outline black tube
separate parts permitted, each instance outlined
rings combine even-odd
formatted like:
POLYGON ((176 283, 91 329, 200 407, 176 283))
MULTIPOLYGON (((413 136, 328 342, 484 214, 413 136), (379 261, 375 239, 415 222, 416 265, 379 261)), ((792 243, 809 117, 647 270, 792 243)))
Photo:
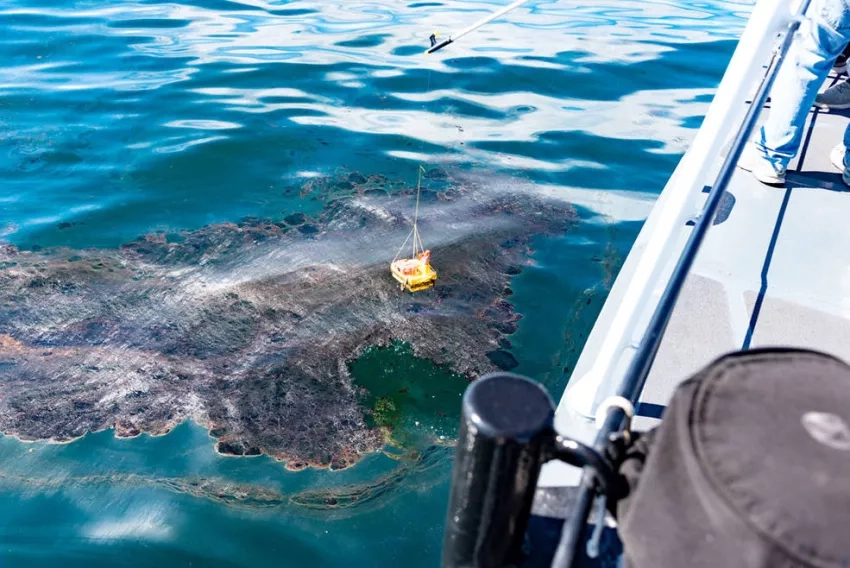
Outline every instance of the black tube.
POLYGON ((450 38, 449 38, 429 48, 426 52, 426 54, 430 54, 435 52, 452 43, 454 41, 450 38))
POLYGON ((442 568, 500 568, 520 565, 522 561, 522 546, 541 465, 552 443, 555 405, 546 391, 534 381, 508 373, 491 373, 470 384, 463 398, 461 426, 459 430, 443 544, 442 568))
POLYGON ((615 471, 604 455, 594 449, 575 440, 559 436, 554 439, 553 457, 575 467, 583 468, 588 467, 595 472, 595 481, 602 492, 608 493, 616 490, 615 486, 617 482, 615 471))
MULTIPOLYGON (((723 195, 733 175, 741 154, 748 141, 766 101, 780 64, 789 49, 800 22, 796 20, 791 23, 779 49, 775 54, 762 80, 727 156, 710 191, 700 215, 687 241, 648 325, 646 332, 630 364, 618 393, 636 405, 650 371, 676 302, 707 232, 713 222, 723 195)), ((584 532, 583 527, 569 526, 577 523, 586 524, 597 488, 589 478, 595 474, 585 467, 582 477, 582 492, 578 502, 585 509, 565 524, 553 566, 570 568, 579 556, 579 548, 585 540, 574 538, 584 532)), ((603 451, 611 435, 622 428, 625 415, 620 409, 612 409, 597 435, 594 446, 599 451, 603 451)), ((803 0, 799 13, 805 13, 810 0, 803 0)))

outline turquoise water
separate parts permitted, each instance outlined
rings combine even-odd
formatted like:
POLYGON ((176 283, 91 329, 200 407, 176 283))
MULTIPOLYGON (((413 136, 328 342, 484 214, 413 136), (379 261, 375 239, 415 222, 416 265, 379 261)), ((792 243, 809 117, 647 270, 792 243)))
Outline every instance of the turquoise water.
MULTIPOLYGON (((490 1, 426 2, 311 2, 200 0, 6 0, 0 10, 0 238, 21 247, 115 247, 153 230, 176 231, 252 216, 276 218, 321 207, 297 191, 309 179, 343 170, 414 182, 419 163, 455 168, 516 191, 541 191, 573 203, 581 221, 564 236, 535 240, 531 265, 513 279, 511 300, 523 317, 510 340, 518 371, 540 380, 556 397, 562 390, 609 287, 654 200, 698 128, 750 9, 748 2, 603 1, 590 3, 534 2, 431 57, 421 55, 431 32, 458 30, 502 4, 490 1)), ((116 440, 108 430, 62 446, 0 438, 0 566, 437 566, 452 449, 417 441, 413 458, 373 454, 348 470, 290 472, 269 458, 228 458, 217 455, 204 428, 186 423, 165 436, 116 440)), ((448 386, 451 377, 407 361, 399 367, 416 369, 448 386)), ((442 432, 456 408, 446 408, 437 423, 442 432)), ((457 395, 446 386, 445 405, 457 395)))

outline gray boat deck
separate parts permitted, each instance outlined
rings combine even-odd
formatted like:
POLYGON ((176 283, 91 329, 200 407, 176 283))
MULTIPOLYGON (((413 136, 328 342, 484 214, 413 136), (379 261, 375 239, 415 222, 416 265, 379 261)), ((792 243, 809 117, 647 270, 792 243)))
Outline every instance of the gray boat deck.
POLYGON ((641 399, 644 416, 661 410, 679 383, 724 352, 750 347, 780 345, 820 349, 850 362, 850 189, 842 183, 839 171, 830 163, 830 150, 842 141, 848 117, 815 109, 810 113, 801 153, 789 169, 785 188, 762 185, 748 172, 738 169, 729 186, 725 209, 709 232, 674 311, 641 399))
MULTIPOLYGON (((790 167, 785 188, 760 184, 749 172, 737 169, 720 213, 706 237, 692 271, 678 301, 640 401, 635 428, 639 430, 654 426, 678 384, 722 353, 743 348, 774 345, 797 346, 820 349, 850 362, 850 189, 842 183, 839 171, 830 163, 829 153, 842 139, 848 120, 846 112, 833 113, 812 109, 800 154, 790 167)), ((575 369, 575 377, 589 366, 643 251, 639 236, 611 291, 575 369)), ((566 434, 589 442, 593 428, 572 416, 562 401, 556 419, 556 427, 566 434)), ((545 467, 540 485, 572 485, 578 480, 577 470, 553 464, 545 467)), ((652 232, 651 217, 641 232, 652 232)), ((837 81, 831 77, 824 88, 837 81)), ((690 231, 683 231, 683 241, 690 231)))

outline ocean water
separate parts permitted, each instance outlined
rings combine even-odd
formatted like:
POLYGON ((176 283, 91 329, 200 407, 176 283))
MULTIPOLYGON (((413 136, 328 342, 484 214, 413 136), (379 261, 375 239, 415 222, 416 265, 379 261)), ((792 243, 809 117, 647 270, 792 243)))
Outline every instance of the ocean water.
MULTIPOLYGON (((333 2, 240 0, 6 0, 0 4, 0 239, 21 248, 113 248, 152 231, 176 232, 249 217, 281 218, 322 207, 292 190, 318 177, 350 170, 415 183, 419 164, 440 165, 516 191, 540 192, 574 204, 580 221, 565 235, 535 239, 529 266, 513 278, 511 302, 523 317, 510 340, 518 371, 541 381, 556 398, 563 389, 606 294, 655 199, 698 128, 751 8, 750 2, 648 0, 534 1, 432 56, 423 55, 430 33, 451 34, 505 4, 491 0, 333 2)), ((396 346, 370 352, 352 364, 352 373, 377 397, 394 397, 396 442, 348 469, 290 471, 267 457, 231 458, 218 455, 205 428, 188 422, 164 436, 119 440, 106 430, 67 444, 23 443, 11 437, 0 437, 0 566, 437 566, 462 380, 396 346), (443 444, 415 435, 419 426, 432 429, 443 444)))

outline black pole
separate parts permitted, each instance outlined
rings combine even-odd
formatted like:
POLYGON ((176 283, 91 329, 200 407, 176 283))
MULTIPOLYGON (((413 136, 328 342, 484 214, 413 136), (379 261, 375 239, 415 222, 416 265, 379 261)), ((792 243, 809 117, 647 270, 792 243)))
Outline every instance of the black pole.
POLYGON ((552 443, 555 405, 549 395, 539 384, 526 378, 508 373, 491 373, 472 383, 464 395, 443 544, 442 568, 500 568, 520 566, 522 562, 522 547, 540 468, 552 443))
POLYGON ((453 40, 450 38, 437 43, 432 41, 432 45, 427 49, 426 54, 431 54, 453 43, 453 40))

